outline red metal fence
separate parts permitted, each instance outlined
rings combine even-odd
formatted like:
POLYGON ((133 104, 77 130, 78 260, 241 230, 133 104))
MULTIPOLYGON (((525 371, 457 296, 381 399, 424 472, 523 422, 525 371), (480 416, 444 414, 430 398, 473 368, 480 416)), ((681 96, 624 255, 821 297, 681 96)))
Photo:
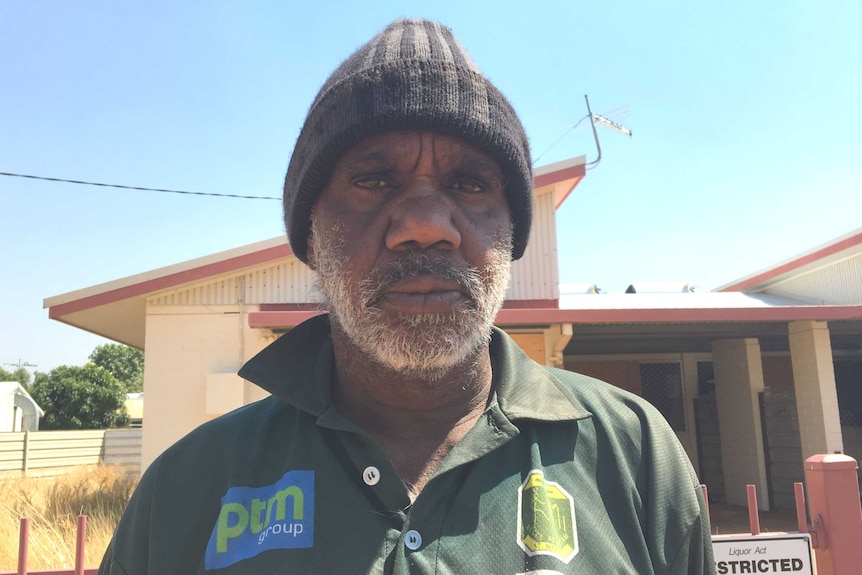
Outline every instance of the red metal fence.
POLYGON ((20 520, 18 566, 16 573, 4 573, 0 575, 97 575, 98 568, 84 568, 87 517, 80 514, 77 518, 77 524, 75 558, 75 567, 71 569, 64 569, 29 571, 27 566, 29 550, 29 535, 30 521, 28 517, 20 520))
MULTIPOLYGON (((858 462, 851 457, 841 454, 814 455, 805 461, 804 466, 808 495, 808 507, 813 520, 809 521, 809 514, 806 510, 805 489, 803 483, 794 483, 798 533, 809 536, 818 575, 859 575, 862 564, 862 506, 858 478, 858 462)), ((755 485, 747 485, 747 496, 751 541, 756 541, 761 532, 755 485)), ((708 503, 707 488, 703 486, 704 498, 708 503)), ((774 538, 775 533, 761 535, 774 538)), ((714 543, 720 538, 714 536, 714 543)))

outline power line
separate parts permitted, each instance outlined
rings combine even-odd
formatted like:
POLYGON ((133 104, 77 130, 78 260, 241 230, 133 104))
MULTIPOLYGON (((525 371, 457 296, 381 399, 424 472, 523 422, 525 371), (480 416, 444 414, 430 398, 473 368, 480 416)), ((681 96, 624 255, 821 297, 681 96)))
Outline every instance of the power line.
POLYGON ((553 143, 543 152, 533 160, 534 167, 538 161, 545 155, 555 146, 566 137, 569 133, 573 131, 585 120, 590 116, 588 115, 580 119, 565 132, 553 143))
POLYGON ((245 199, 268 200, 281 200, 281 197, 257 196, 200 192, 143 187, 85 181, 14 173, 0 172, 0 176, 23 178, 55 182, 67 183, 81 185, 96 186, 123 189, 177 194, 245 199))

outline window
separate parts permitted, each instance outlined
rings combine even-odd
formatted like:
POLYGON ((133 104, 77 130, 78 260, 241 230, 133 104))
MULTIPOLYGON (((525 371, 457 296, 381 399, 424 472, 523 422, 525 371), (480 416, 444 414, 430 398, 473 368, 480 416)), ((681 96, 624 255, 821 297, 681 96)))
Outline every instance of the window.
POLYGON ((659 362, 655 363, 640 363, 641 396, 655 406, 675 431, 682 432, 686 431, 685 413, 682 389, 682 381, 680 365, 678 362, 659 362))

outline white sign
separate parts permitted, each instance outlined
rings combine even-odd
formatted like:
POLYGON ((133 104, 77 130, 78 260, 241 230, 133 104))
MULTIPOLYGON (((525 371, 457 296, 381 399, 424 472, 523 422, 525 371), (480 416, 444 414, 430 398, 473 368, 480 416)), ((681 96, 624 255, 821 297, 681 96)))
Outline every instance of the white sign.
POLYGON ((795 533, 791 534, 770 534, 743 536, 738 535, 712 536, 717 575, 758 574, 779 574, 788 573, 796 575, 813 575, 810 539, 808 534, 795 533))

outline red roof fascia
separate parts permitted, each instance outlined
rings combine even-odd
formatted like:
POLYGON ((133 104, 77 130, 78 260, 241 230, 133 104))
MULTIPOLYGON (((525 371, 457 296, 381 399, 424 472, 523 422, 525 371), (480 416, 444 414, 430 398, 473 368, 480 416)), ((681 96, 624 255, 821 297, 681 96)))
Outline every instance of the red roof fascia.
POLYGON ((540 175, 534 176, 534 188, 540 188, 548 185, 552 185, 567 180, 585 176, 585 164, 581 164, 556 171, 540 175))
POLYGON ((49 318, 56 319, 69 314, 126 299, 162 290, 209 277, 292 255, 290 247, 285 244, 250 253, 175 273, 155 278, 50 307, 49 312, 49 318))
POLYGON ((291 311, 270 311, 250 312, 248 315, 248 325, 252 328, 287 328, 294 327, 311 318, 327 312, 321 310, 309 311, 289 310, 291 311))
POLYGON ((557 310, 541 309, 503 309, 497 314, 496 323, 502 325, 518 325, 563 323, 586 324, 660 323, 743 322, 767 321, 834 320, 862 319, 862 305, 850 305, 848 306, 791 306, 764 308, 678 308, 652 309, 561 309, 557 310))
POLYGON ((741 291, 752 286, 768 281, 784 274, 840 252, 846 249, 862 244, 862 232, 860 232, 833 244, 827 246, 786 263, 765 271, 749 278, 722 288, 721 292, 741 291))

